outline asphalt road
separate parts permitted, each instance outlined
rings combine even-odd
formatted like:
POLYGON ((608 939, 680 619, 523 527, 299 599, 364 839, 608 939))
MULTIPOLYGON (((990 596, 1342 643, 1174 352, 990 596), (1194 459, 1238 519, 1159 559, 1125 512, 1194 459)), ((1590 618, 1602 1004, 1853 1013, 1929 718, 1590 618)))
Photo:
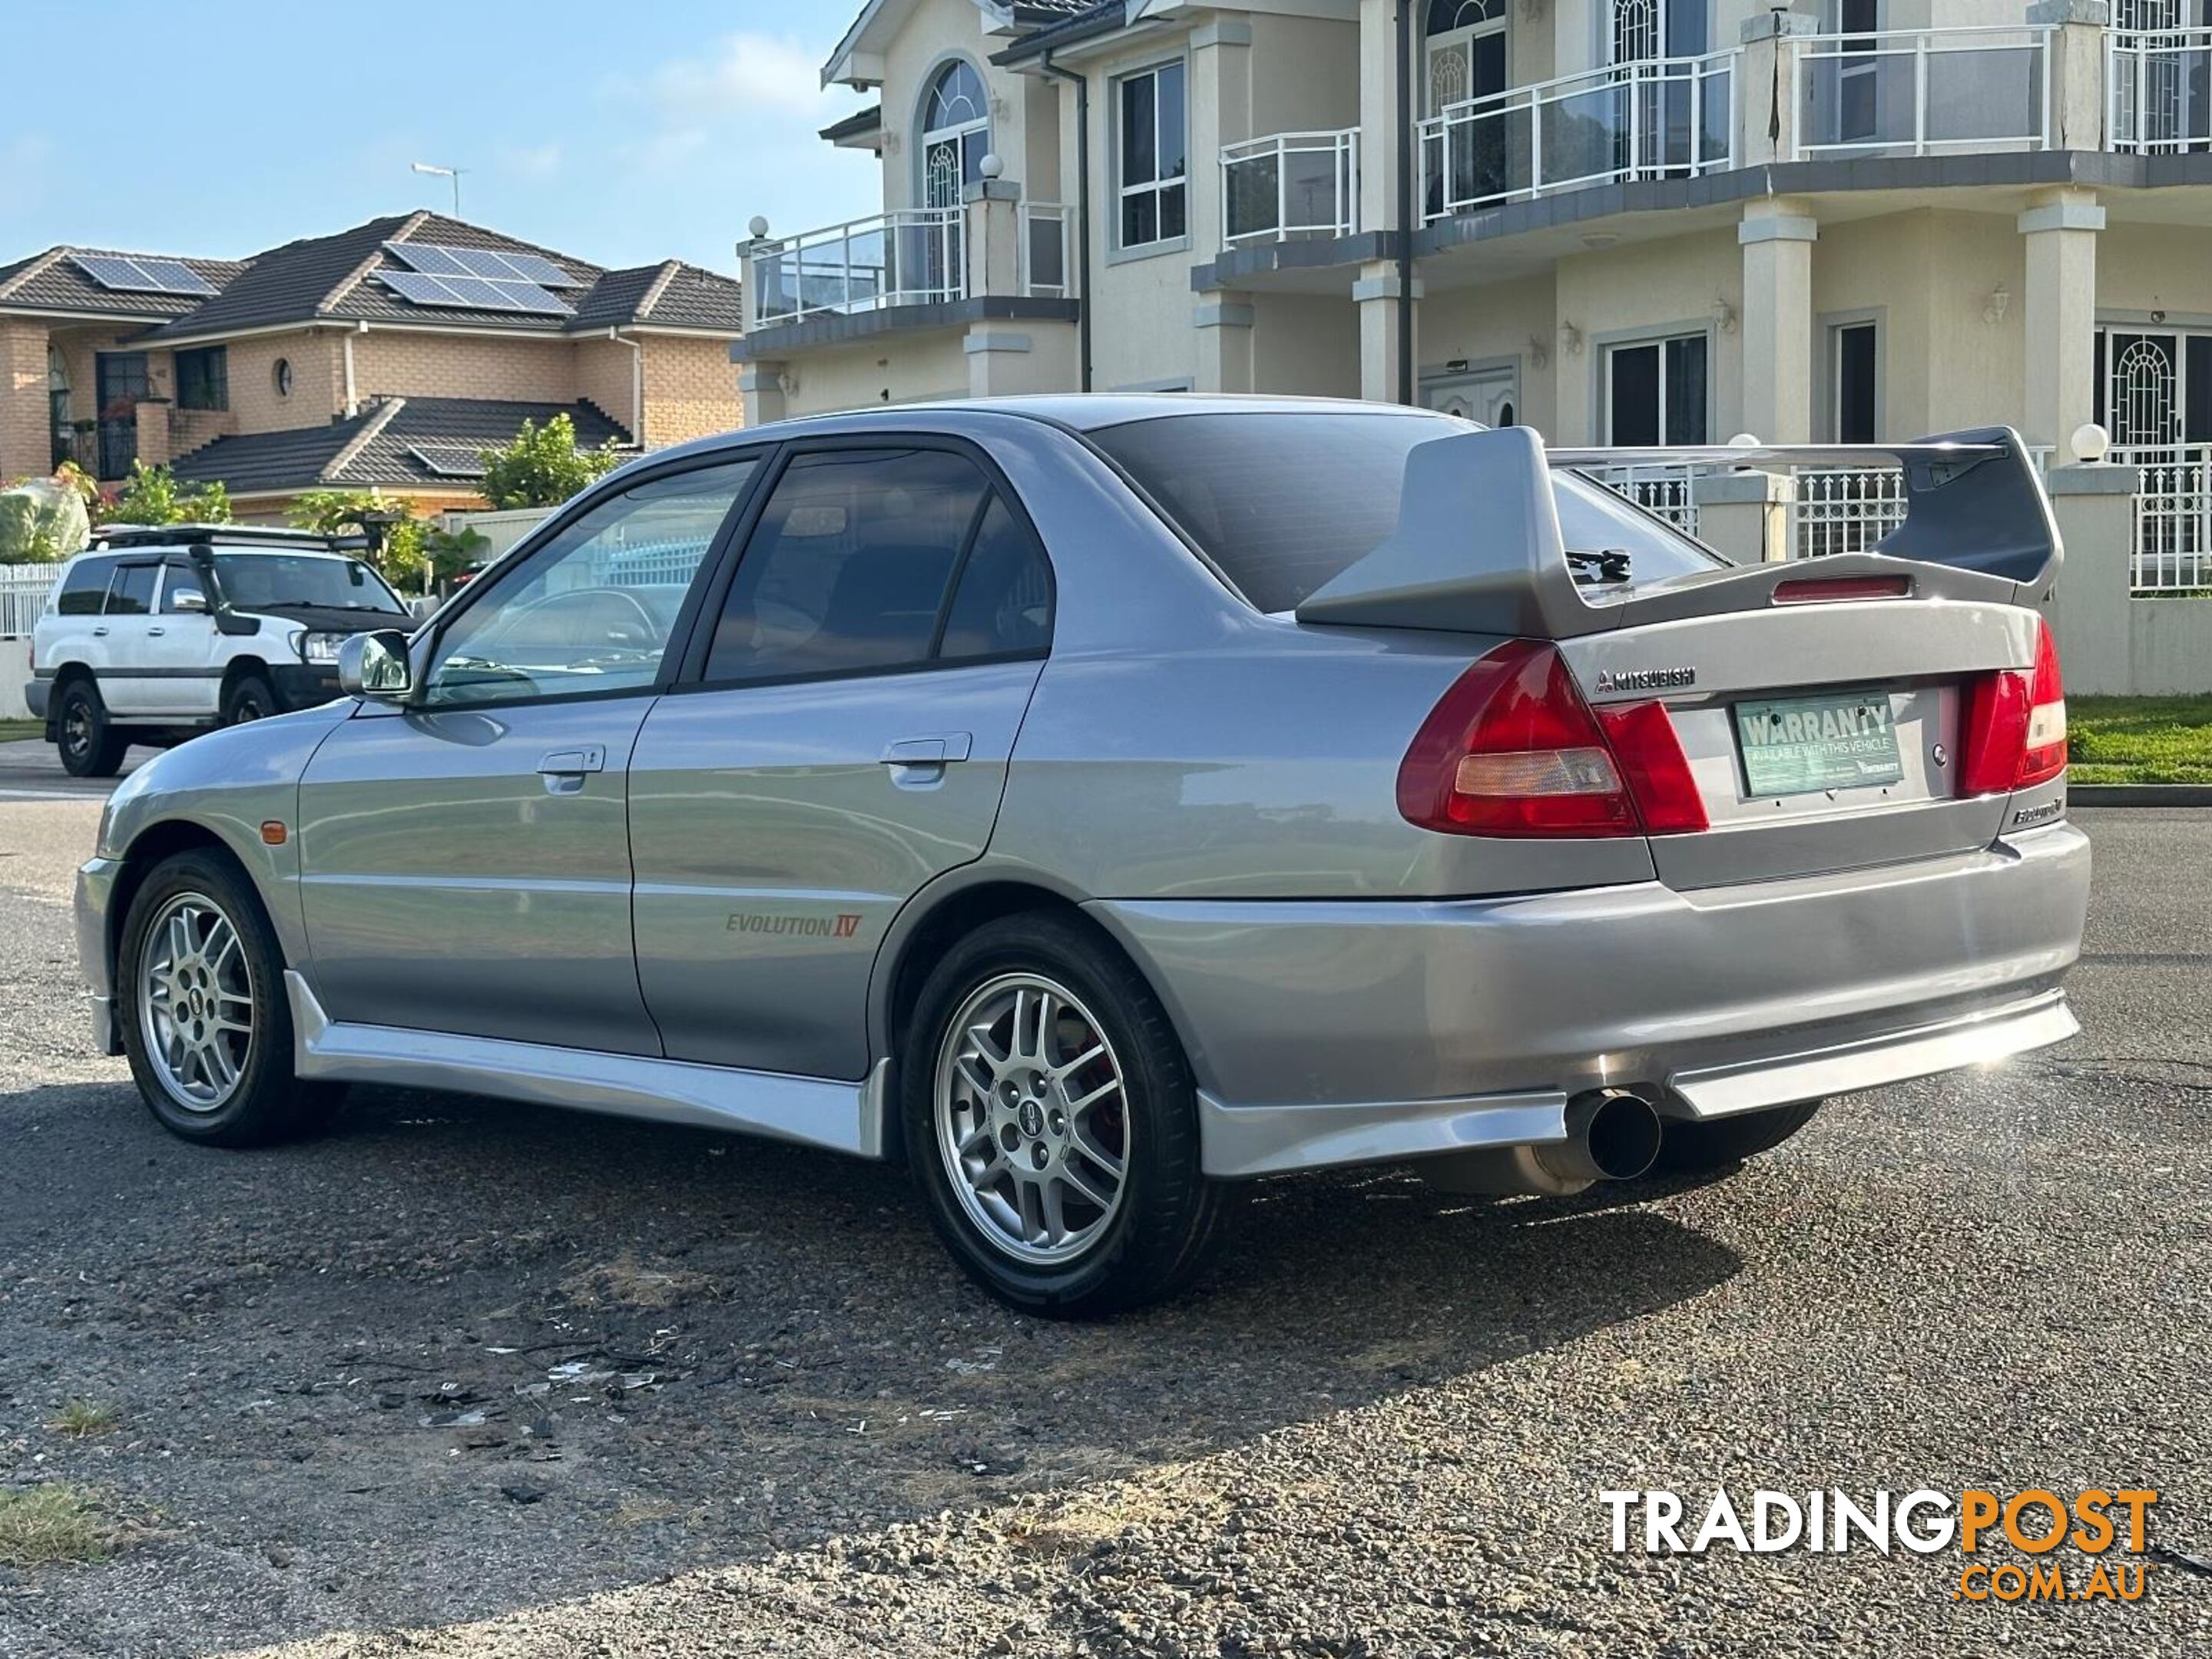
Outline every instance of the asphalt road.
MULTIPOLYGON (((0 743, 0 802, 59 799, 102 800, 115 785, 117 779, 76 779, 63 771, 54 746, 39 739, 0 743)), ((122 776, 157 753, 159 750, 136 746, 127 752, 122 776)))
POLYGON ((2211 1638, 2212 1547, 2212 815, 2089 813, 2100 866, 2088 954, 2073 983, 2085 1033, 2050 1055, 1843 1102, 1778 1152, 1706 1187, 1638 1186, 1574 1202, 1445 1199, 1397 1171, 1268 1184, 1213 1279, 1182 1304, 1103 1327, 1052 1326, 1004 1312, 949 1270, 894 1171, 793 1149, 426 1094, 360 1090, 325 1140, 254 1156, 195 1151, 157 1131, 116 1062, 88 1054, 73 994, 65 884, 95 820, 88 802, 0 801, 0 1488, 65 1480, 95 1492, 125 1536, 106 1565, 0 1571, 0 1652, 16 1659, 99 1655, 493 1656, 981 1654, 2205 1654, 2211 1638), (2029 1607, 1954 1601, 1958 1554, 1612 1555, 1601 1490, 2156 1487, 2150 1584, 2136 1603, 2029 1607), (113 1427, 79 1441, 47 1427, 72 1397, 113 1407, 113 1427))

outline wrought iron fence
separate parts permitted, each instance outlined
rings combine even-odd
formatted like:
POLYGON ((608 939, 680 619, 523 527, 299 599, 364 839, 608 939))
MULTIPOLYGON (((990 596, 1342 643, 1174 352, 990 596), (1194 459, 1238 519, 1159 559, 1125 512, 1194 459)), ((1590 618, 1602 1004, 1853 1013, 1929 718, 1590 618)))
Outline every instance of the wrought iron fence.
POLYGON ((1698 535, 1698 515, 1693 485, 1695 470, 1688 465, 1650 465, 1595 469, 1588 475, 1642 508, 1666 520, 1693 538, 1698 535))
POLYGON ((2109 459, 2140 468, 2141 483, 2135 503, 2130 578, 2130 593, 2142 597, 2212 597, 2212 445, 2114 447, 2109 459))

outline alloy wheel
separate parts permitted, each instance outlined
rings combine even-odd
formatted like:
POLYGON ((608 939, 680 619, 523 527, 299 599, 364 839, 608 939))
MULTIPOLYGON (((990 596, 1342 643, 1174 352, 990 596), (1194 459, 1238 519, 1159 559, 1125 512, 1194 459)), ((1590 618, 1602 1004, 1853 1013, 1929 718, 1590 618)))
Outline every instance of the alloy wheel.
POLYGON ((214 900, 198 892, 184 892, 169 900, 146 931, 138 975, 137 1010, 146 1055, 167 1092, 188 1112, 211 1113, 221 1109, 235 1092, 250 1056, 253 1034, 253 987, 246 952, 234 924, 214 900))
POLYGON ((1095 1015, 1065 986, 1031 972, 996 976, 969 994, 951 1023, 940 1048, 934 1080, 933 1114, 940 1156, 960 1207, 988 1243, 1010 1257, 1031 1264, 1061 1266, 1083 1255, 1103 1236, 1123 1205, 1132 1147, 1122 1066, 1095 1015))

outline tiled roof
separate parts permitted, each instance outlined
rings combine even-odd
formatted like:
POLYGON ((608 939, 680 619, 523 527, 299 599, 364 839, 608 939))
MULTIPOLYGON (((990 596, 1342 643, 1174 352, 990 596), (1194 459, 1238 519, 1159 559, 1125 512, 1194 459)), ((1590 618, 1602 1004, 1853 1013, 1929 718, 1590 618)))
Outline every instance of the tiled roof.
MULTIPOLYGON (((113 254, 119 251, 60 246, 0 269, 0 309, 89 313, 132 320, 155 320, 181 316, 208 301, 194 296, 110 289, 100 286, 80 269, 72 256, 113 254)), ((247 262, 182 257, 181 262, 217 289, 223 289, 247 268, 247 262)))
POLYGON ((512 440, 526 418, 542 427, 556 415, 569 415, 581 446, 591 448, 610 441, 627 446, 631 434, 595 405, 440 398, 394 398, 373 405, 356 416, 322 427, 223 437, 179 458, 172 468, 179 481, 193 484, 220 480, 234 494, 379 486, 397 489, 467 491, 471 482, 428 467, 412 451, 422 447, 449 446, 469 450, 501 447, 512 440))
MULTIPOLYGON (((453 307, 428 308, 409 302, 375 278, 376 270, 407 269, 403 263, 378 246, 370 250, 374 262, 361 279, 347 285, 329 301, 322 314, 338 319, 421 323, 431 319, 441 325, 480 325, 507 331, 561 332, 570 319, 565 316, 532 316, 507 312, 478 312, 453 307)), ((403 233, 386 240, 536 254, 551 259, 586 286, 597 283, 603 268, 545 248, 437 214, 416 215, 403 233)), ((562 295, 574 306, 579 291, 571 289, 562 295)))
POLYGON ((189 314, 152 331, 146 338, 153 342, 313 319, 346 279, 416 218, 428 216, 397 216, 374 221, 333 235, 297 240, 264 252, 221 294, 189 314))
POLYGON ((692 329, 735 335, 744 331, 742 286, 733 279, 701 267, 671 259, 661 264, 605 273, 589 292, 575 301, 575 315, 567 322, 568 332, 579 332, 619 325, 692 329))
POLYGON ((1012 10, 1014 23, 1029 27, 1029 32, 1018 37, 1006 50, 994 55, 994 61, 1003 64, 1024 60, 1055 46, 1083 40, 1121 27, 1127 19, 1128 9, 1124 0, 1014 0, 1012 10))

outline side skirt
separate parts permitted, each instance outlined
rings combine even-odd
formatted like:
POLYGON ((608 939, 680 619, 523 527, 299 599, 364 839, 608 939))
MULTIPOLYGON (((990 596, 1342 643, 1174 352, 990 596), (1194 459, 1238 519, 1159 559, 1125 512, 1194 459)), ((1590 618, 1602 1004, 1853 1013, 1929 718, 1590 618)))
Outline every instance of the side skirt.
POLYGON ((879 1060, 863 1083, 770 1073, 460 1035, 332 1022, 301 974, 288 969, 284 977, 295 1034, 295 1073, 301 1078, 449 1091, 626 1117, 749 1133, 871 1158, 882 1158, 890 1060, 879 1060))

